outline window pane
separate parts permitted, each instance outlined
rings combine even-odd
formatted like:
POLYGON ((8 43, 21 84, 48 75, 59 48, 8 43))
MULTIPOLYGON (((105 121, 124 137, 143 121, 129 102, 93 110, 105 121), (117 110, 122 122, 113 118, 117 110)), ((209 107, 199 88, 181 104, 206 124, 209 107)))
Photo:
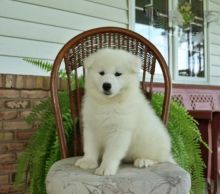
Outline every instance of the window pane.
POLYGON ((178 9, 182 17, 182 24, 178 26, 177 49, 178 52, 174 54, 177 55, 177 59, 178 73, 179 76, 196 77, 205 77, 204 54, 204 36, 203 13, 203 1, 199 0, 193 0, 189 1, 183 0, 178 0, 178 9))
MULTIPOLYGON (((168 63, 168 14, 168 0, 160 1, 162 0, 136 0, 136 16, 135 31, 142 35, 152 42, 160 51, 164 57, 167 63, 168 63)), ((156 73, 161 75, 161 71, 156 67, 156 73)))
MULTIPOLYGON (((202 0, 136 0, 136 16, 135 31, 141 34, 152 42, 160 51, 169 65, 172 62, 175 78, 188 79, 189 77, 198 79, 206 77, 206 72, 204 49, 204 1, 202 0), (171 7, 167 8, 169 4, 171 7)), ((156 73, 161 73, 157 70, 156 68, 156 73)))

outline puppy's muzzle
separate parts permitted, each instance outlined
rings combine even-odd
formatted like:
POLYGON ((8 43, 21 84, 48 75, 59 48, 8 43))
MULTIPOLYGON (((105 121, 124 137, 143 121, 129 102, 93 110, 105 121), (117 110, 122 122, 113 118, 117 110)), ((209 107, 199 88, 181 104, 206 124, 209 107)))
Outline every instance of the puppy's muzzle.
POLYGON ((106 82, 107 83, 103 83, 102 87, 104 92, 104 94, 109 95, 111 94, 111 84, 106 82))

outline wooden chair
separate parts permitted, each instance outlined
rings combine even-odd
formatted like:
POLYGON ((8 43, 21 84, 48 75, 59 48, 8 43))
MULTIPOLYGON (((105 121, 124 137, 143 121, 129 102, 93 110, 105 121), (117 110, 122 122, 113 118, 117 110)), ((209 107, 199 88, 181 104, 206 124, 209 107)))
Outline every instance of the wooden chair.
POLYGON ((56 57, 51 74, 51 94, 55 115, 57 132, 61 147, 61 155, 62 159, 54 164, 49 171, 46 182, 47 192, 51 194, 56 194, 61 193, 65 194, 73 193, 80 194, 97 192, 98 193, 148 193, 167 193, 167 189, 171 191, 174 187, 176 193, 188 193, 190 189, 190 178, 188 173, 176 165, 167 163, 156 165, 152 167, 144 169, 139 169, 135 168, 131 165, 122 165, 117 175, 109 177, 102 177, 94 175, 91 171, 82 170, 74 166, 74 163, 78 157, 82 155, 82 129, 80 117, 80 107, 84 90, 79 85, 78 78, 80 74, 85 77, 85 71, 83 67, 84 59, 99 49, 105 48, 122 49, 132 53, 138 56, 142 59, 142 74, 141 87, 149 100, 151 100, 155 70, 156 65, 161 69, 164 81, 164 98, 161 118, 166 126, 168 119, 171 90, 171 81, 169 71, 166 62, 156 47, 149 41, 140 35, 130 30, 114 27, 101 27, 84 32, 78 35, 65 44, 56 57), (59 79, 58 72, 63 61, 64 61, 68 80, 68 85, 71 108, 72 119, 78 118, 76 125, 73 126, 74 134, 73 140, 74 156, 69 158, 69 151, 67 145, 67 141, 65 136, 60 106, 58 102, 58 81, 59 79), (73 92, 71 87, 73 78, 74 74, 75 87, 73 92))

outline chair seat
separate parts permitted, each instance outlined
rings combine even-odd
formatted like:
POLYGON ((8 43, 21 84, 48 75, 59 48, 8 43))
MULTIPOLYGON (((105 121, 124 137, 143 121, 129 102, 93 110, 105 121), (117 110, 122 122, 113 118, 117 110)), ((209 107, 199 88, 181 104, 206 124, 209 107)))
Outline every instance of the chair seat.
POLYGON ((119 169, 116 175, 112 176, 98 176, 93 174, 93 170, 83 170, 79 168, 74 166, 75 161, 80 157, 72 157, 55 162, 52 166, 49 171, 46 179, 47 191, 48 194, 149 194, 188 194, 190 190, 191 186, 190 174, 178 166, 174 164, 168 163, 161 163, 147 168, 141 169, 136 168, 131 164, 122 164, 119 169))

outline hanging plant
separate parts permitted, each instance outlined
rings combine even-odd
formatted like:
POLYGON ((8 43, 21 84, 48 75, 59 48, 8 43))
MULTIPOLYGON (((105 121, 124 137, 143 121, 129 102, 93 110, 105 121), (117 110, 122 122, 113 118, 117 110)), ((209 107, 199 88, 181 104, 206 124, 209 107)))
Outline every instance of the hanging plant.
POLYGON ((179 11, 182 18, 182 27, 185 28, 189 27, 190 24, 194 21, 195 17, 195 16, 192 10, 192 6, 191 3, 187 2, 188 1, 184 1, 181 3, 180 4, 178 8, 178 12, 179 11))

